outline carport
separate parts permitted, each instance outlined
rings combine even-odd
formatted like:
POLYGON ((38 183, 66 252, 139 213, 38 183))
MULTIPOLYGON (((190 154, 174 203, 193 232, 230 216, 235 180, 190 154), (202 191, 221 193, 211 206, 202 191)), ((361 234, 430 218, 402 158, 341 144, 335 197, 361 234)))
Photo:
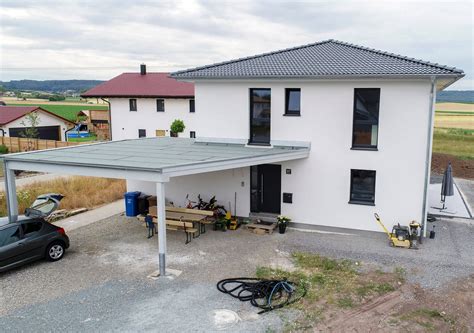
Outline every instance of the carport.
POLYGON ((159 270, 161 276, 165 276, 166 266, 166 233, 165 210, 165 185, 172 177, 211 172, 263 164, 268 164, 306 158, 310 152, 310 144, 302 142, 283 142, 275 143, 269 147, 255 147, 247 145, 240 140, 218 139, 194 139, 161 137, 116 141, 5 155, 4 159, 7 202, 8 213, 10 222, 15 222, 18 217, 18 207, 14 171, 19 170, 122 179, 147 181, 156 183, 156 190, 158 213, 159 270))

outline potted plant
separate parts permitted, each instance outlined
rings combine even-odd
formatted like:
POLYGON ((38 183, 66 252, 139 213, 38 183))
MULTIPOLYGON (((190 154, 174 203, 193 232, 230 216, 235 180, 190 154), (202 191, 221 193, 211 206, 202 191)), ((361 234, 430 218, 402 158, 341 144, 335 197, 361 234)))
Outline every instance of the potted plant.
POLYGON ((279 232, 280 234, 284 234, 286 230, 288 224, 291 220, 289 217, 281 215, 280 214, 277 218, 277 224, 279 228, 279 232))
POLYGON ((172 123, 170 127, 170 136, 173 137, 178 137, 178 134, 184 131, 185 127, 184 123, 183 121, 179 119, 175 119, 172 123))

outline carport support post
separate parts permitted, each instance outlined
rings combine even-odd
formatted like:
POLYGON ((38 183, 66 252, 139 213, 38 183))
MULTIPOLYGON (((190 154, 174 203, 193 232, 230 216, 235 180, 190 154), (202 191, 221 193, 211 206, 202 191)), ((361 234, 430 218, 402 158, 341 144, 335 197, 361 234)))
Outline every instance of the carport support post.
POLYGON ((159 253, 159 270, 160 276, 164 277, 166 273, 166 230, 165 193, 165 183, 161 182, 157 182, 156 185, 157 207, 158 231, 159 253))
POLYGON ((16 222, 18 218, 18 204, 16 192, 16 188, 15 175, 14 170, 10 169, 7 161, 4 161, 4 176, 7 207, 9 222, 12 223, 16 222))

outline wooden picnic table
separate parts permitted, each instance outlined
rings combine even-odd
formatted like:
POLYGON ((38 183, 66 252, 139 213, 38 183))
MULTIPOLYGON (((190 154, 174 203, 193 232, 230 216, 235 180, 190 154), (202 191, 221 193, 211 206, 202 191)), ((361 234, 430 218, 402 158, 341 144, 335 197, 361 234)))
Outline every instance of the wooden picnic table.
POLYGON ((194 227, 195 222, 196 224, 197 222, 199 231, 198 234, 198 238, 200 234, 205 232, 205 229, 203 229, 204 224, 202 223, 207 220, 207 216, 205 215, 201 215, 193 213, 186 213, 176 212, 166 211, 166 219, 169 220, 177 220, 187 222, 192 222, 194 227))

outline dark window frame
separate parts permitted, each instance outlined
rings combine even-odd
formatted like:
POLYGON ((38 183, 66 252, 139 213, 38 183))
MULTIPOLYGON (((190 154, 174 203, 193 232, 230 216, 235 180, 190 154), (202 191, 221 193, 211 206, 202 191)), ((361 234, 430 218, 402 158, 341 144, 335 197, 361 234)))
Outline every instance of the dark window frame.
POLYGON ((161 98, 157 99, 156 100, 156 111, 159 112, 165 112, 165 99, 161 98), (160 108, 160 100, 162 103, 162 108, 160 108))
POLYGON ((350 172, 350 186, 349 203, 352 204, 364 205, 375 206, 376 188, 376 178, 377 174, 375 170, 355 169, 351 169, 350 172), (354 173, 356 172, 365 172, 373 174, 374 181, 373 182, 373 187, 372 192, 373 200, 363 200, 353 199, 353 183, 354 173))
POLYGON ((284 115, 287 116, 301 116, 301 88, 285 88, 285 111, 284 115), (299 110, 297 111, 293 110, 289 110, 290 93, 292 92, 299 92, 299 110))
POLYGON ((138 138, 146 138, 146 129, 138 129, 138 138), (143 133, 144 135, 141 134, 143 133))
POLYGON ((129 99, 129 111, 134 112, 138 111, 137 110, 137 99, 129 99))
POLYGON ((354 88, 353 103, 353 115, 352 138, 352 143, 351 150, 369 150, 378 151, 378 140, 380 129, 380 108, 381 92, 381 88, 354 88), (357 96, 357 92, 362 90, 367 90, 378 91, 378 95, 377 118, 377 132, 376 143, 375 145, 369 144, 370 145, 364 144, 359 144, 355 143, 356 118, 357 96))
POLYGON ((271 101, 272 89, 270 88, 249 88, 249 120, 249 134, 248 145, 263 146, 270 146, 271 144, 271 101), (270 107, 270 132, 268 140, 268 142, 258 141, 253 141, 252 138, 252 130, 253 108, 253 91, 256 90, 268 90, 270 93, 270 103, 269 101, 270 107))
POLYGON ((189 113, 195 113, 195 99, 190 99, 189 102, 189 113))

